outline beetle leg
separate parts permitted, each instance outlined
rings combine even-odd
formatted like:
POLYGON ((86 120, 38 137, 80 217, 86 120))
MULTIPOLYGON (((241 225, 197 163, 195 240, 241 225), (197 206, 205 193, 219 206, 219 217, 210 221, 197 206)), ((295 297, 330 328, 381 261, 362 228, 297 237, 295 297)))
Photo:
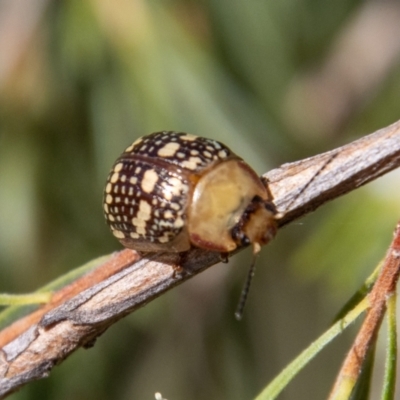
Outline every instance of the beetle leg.
POLYGON ((221 252, 220 255, 220 261, 223 263, 228 263, 229 259, 229 253, 227 252, 221 252))

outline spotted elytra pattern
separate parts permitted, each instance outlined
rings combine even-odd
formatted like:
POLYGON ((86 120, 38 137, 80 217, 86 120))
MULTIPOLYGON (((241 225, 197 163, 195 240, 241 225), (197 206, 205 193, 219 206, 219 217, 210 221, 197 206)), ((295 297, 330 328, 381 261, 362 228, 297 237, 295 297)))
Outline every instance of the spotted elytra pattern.
POLYGON ((253 170, 228 148, 224 145, 216 141, 181 132, 163 131, 139 138, 122 153, 115 163, 108 177, 104 193, 104 214, 113 234, 124 246, 140 251, 186 251, 193 245, 207 249, 225 252, 233 250, 238 244, 257 243, 263 244, 275 234, 275 223, 268 192, 253 170), (259 227, 254 222, 249 223, 257 213, 263 218, 268 220, 259 227), (246 232, 257 230, 256 239, 253 232, 246 232))

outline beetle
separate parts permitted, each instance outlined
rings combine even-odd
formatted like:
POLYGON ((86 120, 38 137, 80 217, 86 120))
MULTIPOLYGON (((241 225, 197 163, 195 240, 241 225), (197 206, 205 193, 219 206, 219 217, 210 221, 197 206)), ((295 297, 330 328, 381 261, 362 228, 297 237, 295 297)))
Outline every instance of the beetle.
POLYGON ((139 138, 129 146, 115 162, 108 177, 104 192, 104 214, 114 236, 126 247, 142 252, 185 252, 193 246, 207 250, 219 252, 224 255, 233 251, 239 246, 252 245, 254 254, 274 237, 277 231, 276 210, 267 187, 252 168, 226 146, 217 141, 182 132, 162 131, 139 138))

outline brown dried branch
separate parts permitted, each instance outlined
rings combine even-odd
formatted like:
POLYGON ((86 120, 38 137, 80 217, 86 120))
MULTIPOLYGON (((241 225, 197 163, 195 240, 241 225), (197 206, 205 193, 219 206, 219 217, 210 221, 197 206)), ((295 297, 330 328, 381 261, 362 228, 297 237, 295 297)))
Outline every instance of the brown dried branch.
MULTIPOLYGON (((54 294, 51 302, 0 332, 0 399, 30 381, 47 376, 52 368, 79 347, 92 345, 95 339, 117 320, 147 303, 168 290, 219 261, 219 254, 193 248, 183 260, 178 254, 156 254, 141 259, 135 251, 123 250, 111 256, 103 265, 54 294)), ((357 188, 400 165, 400 120, 394 124, 350 144, 326 153, 297 162, 286 164, 265 174, 278 211, 282 214, 277 223, 282 226, 314 210, 325 202, 357 188)))
POLYGON ((386 311, 386 305, 387 301, 395 292, 400 272, 400 223, 398 223, 395 231, 394 238, 391 244, 383 265, 382 270, 373 288, 368 297, 370 308, 358 334, 341 368, 329 398, 331 400, 343 398, 340 394, 343 387, 347 389, 354 387, 362 371, 368 352, 374 344, 382 321, 386 311))

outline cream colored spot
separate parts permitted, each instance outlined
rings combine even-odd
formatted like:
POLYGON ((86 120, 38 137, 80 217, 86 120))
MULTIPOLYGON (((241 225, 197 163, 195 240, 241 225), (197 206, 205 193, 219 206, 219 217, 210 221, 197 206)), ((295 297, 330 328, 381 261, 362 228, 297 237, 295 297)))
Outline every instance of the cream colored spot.
POLYGON ((108 214, 109 213, 109 209, 108 204, 104 204, 103 207, 104 211, 108 214))
POLYGON ((151 170, 148 170, 144 173, 143 178, 141 182, 141 187, 145 193, 152 193, 156 184, 158 180, 158 176, 154 169, 149 169, 151 170))
POLYGON ((185 158, 185 154, 181 152, 179 152, 175 155, 179 158, 185 158))
POLYGON ((133 142, 130 146, 125 149, 125 152, 131 152, 136 145, 142 142, 143 138, 138 138, 137 140, 133 142))
POLYGON ((183 226, 184 224, 184 223, 183 219, 179 217, 179 218, 176 219, 174 223, 174 227, 177 228, 179 228, 183 226))
POLYGON ((165 243, 169 241, 169 238, 164 236, 159 238, 158 237, 158 241, 161 243, 165 243))
POLYGON ((189 160, 183 161, 182 163, 182 167, 193 170, 197 168, 198 165, 196 164, 201 164, 202 162, 202 160, 198 157, 190 157, 189 160))
POLYGON ((140 238, 139 237, 139 234, 136 232, 131 232, 130 234, 131 238, 136 239, 140 238))
POLYGON ((113 192, 116 194, 117 194, 119 190, 119 186, 117 185, 115 185, 114 188, 113 192))
POLYGON ((114 220, 115 222, 115 219, 113 215, 112 214, 108 214, 108 219, 113 222, 114 220))
POLYGON ((131 184, 135 185, 136 184, 138 179, 136 178, 138 177, 131 177, 129 181, 131 184))
POLYGON ((150 215, 151 211, 151 207, 150 204, 143 200, 141 200, 139 206, 140 211, 141 211, 150 215))
POLYGON ((145 235, 146 231, 144 227, 137 227, 136 231, 137 231, 138 234, 145 235))
POLYGON ((199 151, 197 150, 191 150, 190 153, 192 156, 195 156, 199 154, 199 151))
POLYGON ((187 135, 180 136, 179 139, 181 140, 192 141, 196 140, 198 136, 197 136, 190 134, 185 134, 187 135))
POLYGON ((121 182, 125 182, 127 178, 127 176, 126 175, 122 175, 120 178, 121 182))
POLYGON ((123 167, 123 163, 120 163, 116 164, 114 168, 114 172, 119 172, 121 171, 123 167))
POLYGON ((150 219, 151 213, 151 205, 145 201, 143 200, 141 200, 139 204, 139 207, 138 218, 142 219, 146 221, 150 219))
POLYGON ((146 201, 142 200, 141 199, 139 206, 139 210, 136 215, 136 217, 132 218, 132 223, 135 227, 139 227, 142 228, 146 225, 146 221, 148 221, 151 217, 151 206, 146 201))
POLYGON ((142 219, 140 219, 136 217, 131 219, 132 223, 135 227, 142 227, 146 226, 146 221, 142 219))
POLYGON ((216 149, 220 149, 221 147, 220 143, 219 143, 215 141, 214 140, 213 144, 216 149))
POLYGON ((119 239, 125 238, 125 236, 123 232, 118 230, 114 230, 113 229, 112 234, 119 239))
MULTIPOLYGON (((170 201, 172 198, 172 194, 171 187, 167 185, 164 185, 163 196, 164 199, 168 201, 170 201)), ((162 207, 165 207, 165 203, 162 203, 162 207)))
POLYGON ((115 197, 115 202, 117 203, 121 202, 121 197, 115 197))
POLYGON ((221 158, 226 158, 228 154, 227 153, 225 150, 221 150, 220 152, 219 150, 218 156, 221 158))
POLYGON ((179 204, 175 203, 171 203, 170 207, 175 210, 179 210, 181 207, 180 208, 179 204))
POLYGON ((110 183, 109 182, 106 186, 106 193, 110 193, 112 189, 112 184, 110 183))
POLYGON ((161 157, 169 157, 174 156, 177 151, 180 147, 179 143, 175 142, 168 142, 168 143, 158 150, 157 155, 161 157))
POLYGON ((117 172, 116 172, 111 176, 110 181, 112 183, 114 183, 118 181, 119 177, 119 173, 117 172))
POLYGON ((111 204, 113 202, 113 198, 112 195, 108 194, 107 195, 105 201, 106 199, 106 203, 111 204))
POLYGON ((130 186, 128 195, 131 196, 133 195, 133 188, 131 187, 130 186))
POLYGON ((212 154, 210 152, 206 151, 203 152, 203 153, 205 157, 210 158, 212 157, 212 154))
POLYGON ((183 183, 180 179, 173 177, 169 179, 168 182, 171 186, 171 188, 170 189, 173 195, 178 195, 182 192, 186 192, 188 189, 187 185, 183 183))
POLYGON ((164 217, 165 219, 169 219, 173 217, 173 215, 171 211, 169 210, 168 210, 164 212, 164 217))
POLYGON ((163 183, 163 196, 165 200, 170 201, 172 198, 172 196, 177 196, 181 194, 181 192, 186 192, 188 188, 187 185, 183 184, 178 178, 173 178, 168 179, 168 183, 169 184, 163 183))
POLYGON ((137 174, 141 171, 141 167, 138 167, 136 168, 134 173, 137 174))
POLYGON ((121 192, 124 196, 125 195, 126 189, 126 188, 123 184, 121 187, 121 192))

